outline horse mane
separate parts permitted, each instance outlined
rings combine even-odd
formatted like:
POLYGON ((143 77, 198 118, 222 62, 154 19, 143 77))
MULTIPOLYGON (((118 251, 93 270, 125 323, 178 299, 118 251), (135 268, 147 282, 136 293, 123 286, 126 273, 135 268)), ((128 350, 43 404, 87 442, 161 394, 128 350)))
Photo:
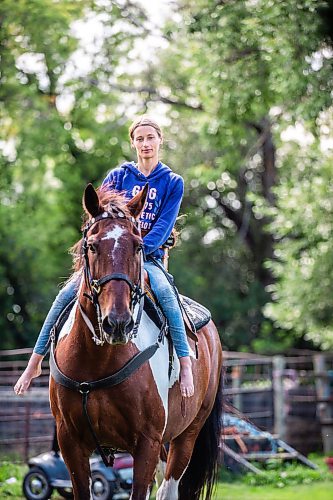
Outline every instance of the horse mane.
POLYGON ((122 211, 126 216, 130 216, 130 212, 127 206, 128 200, 125 195, 127 194, 123 191, 120 192, 110 188, 110 184, 106 186, 103 186, 97 189, 97 191, 101 205, 105 211, 109 211, 113 209, 117 209, 122 211))
MULTIPOLYGON (((125 196, 125 192, 116 191, 108 186, 102 186, 95 191, 97 191, 100 203, 104 211, 121 210, 127 218, 131 215, 127 205, 128 200, 125 196)), ((72 268, 73 274, 79 271, 83 267, 82 238, 79 239, 69 250, 69 252, 72 257, 72 268)), ((80 230, 82 230, 90 219, 91 218, 90 214, 84 211, 83 216, 83 223, 80 230)), ((68 280, 69 282, 73 276, 71 275, 68 280)))

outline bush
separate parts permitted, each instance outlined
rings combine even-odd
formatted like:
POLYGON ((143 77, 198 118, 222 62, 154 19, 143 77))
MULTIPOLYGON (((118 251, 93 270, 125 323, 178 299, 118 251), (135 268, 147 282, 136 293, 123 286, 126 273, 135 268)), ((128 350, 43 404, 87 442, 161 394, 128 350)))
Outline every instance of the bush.
POLYGON ((278 461, 276 460, 266 461, 265 465, 257 464, 255 465, 263 472, 262 474, 248 473, 241 476, 243 482, 252 486, 267 485, 273 485, 278 488, 282 488, 286 486, 292 486, 302 484, 308 484, 319 481, 333 481, 333 475, 328 470, 323 457, 318 457, 318 455, 313 455, 311 459, 313 461, 320 467, 316 470, 311 469, 299 463, 278 461))

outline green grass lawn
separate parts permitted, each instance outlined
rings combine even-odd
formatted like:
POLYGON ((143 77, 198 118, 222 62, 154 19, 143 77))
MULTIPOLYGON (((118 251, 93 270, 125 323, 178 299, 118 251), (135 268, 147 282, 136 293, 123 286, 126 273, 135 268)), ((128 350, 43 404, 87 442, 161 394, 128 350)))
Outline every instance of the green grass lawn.
MULTIPOLYGON (((288 486, 282 489, 269 486, 249 486, 245 484, 237 483, 219 483, 218 487, 214 496, 214 500, 299 500, 333 500, 333 486, 331 482, 322 482, 308 485, 288 486)), ((10 500, 24 500, 21 491, 21 483, 17 483, 6 487, 0 486, 0 498, 7 498, 10 500)), ((55 492, 52 497, 52 500, 60 500, 61 498, 55 492)))
POLYGON ((333 500, 333 482, 322 482, 292 486, 286 486, 282 488, 267 485, 263 486, 252 486, 236 482, 238 483, 219 483, 214 500, 299 500, 333 500))
MULTIPOLYGON (((249 474, 245 476, 236 476, 222 472, 221 479, 216 489, 214 500, 329 500, 333 500, 333 474, 329 473, 322 457, 314 458, 320 469, 316 472, 308 468, 299 466, 282 467, 267 471, 261 476, 249 474)), ((22 493, 22 480, 24 475, 28 470, 27 466, 14 464, 9 462, 2 462, 0 466, 0 499, 7 498, 11 500, 24 500, 22 493)), ((60 496, 54 493, 51 500, 60 500, 60 496)))

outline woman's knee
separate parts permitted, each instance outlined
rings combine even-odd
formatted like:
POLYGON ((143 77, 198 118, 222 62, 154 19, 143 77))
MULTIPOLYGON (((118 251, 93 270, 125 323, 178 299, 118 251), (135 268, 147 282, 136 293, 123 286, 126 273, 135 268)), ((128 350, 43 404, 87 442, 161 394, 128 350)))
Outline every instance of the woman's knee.
POLYGON ((153 277, 150 276, 150 278, 153 290, 157 295, 164 298, 174 294, 174 292, 173 288, 166 278, 164 274, 162 272, 161 274, 153 277))

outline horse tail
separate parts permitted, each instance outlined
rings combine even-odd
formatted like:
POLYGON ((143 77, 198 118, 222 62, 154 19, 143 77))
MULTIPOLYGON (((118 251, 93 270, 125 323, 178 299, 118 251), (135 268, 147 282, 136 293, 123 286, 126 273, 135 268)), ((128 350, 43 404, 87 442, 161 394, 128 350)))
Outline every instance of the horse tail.
POLYGON ((201 495, 204 494, 204 500, 211 500, 218 477, 218 470, 220 462, 220 439, 223 425, 222 418, 224 402, 223 401, 223 374, 221 371, 218 389, 212 410, 200 432, 196 440, 190 462, 180 482, 179 489, 179 496, 180 500, 199 500, 201 495))

